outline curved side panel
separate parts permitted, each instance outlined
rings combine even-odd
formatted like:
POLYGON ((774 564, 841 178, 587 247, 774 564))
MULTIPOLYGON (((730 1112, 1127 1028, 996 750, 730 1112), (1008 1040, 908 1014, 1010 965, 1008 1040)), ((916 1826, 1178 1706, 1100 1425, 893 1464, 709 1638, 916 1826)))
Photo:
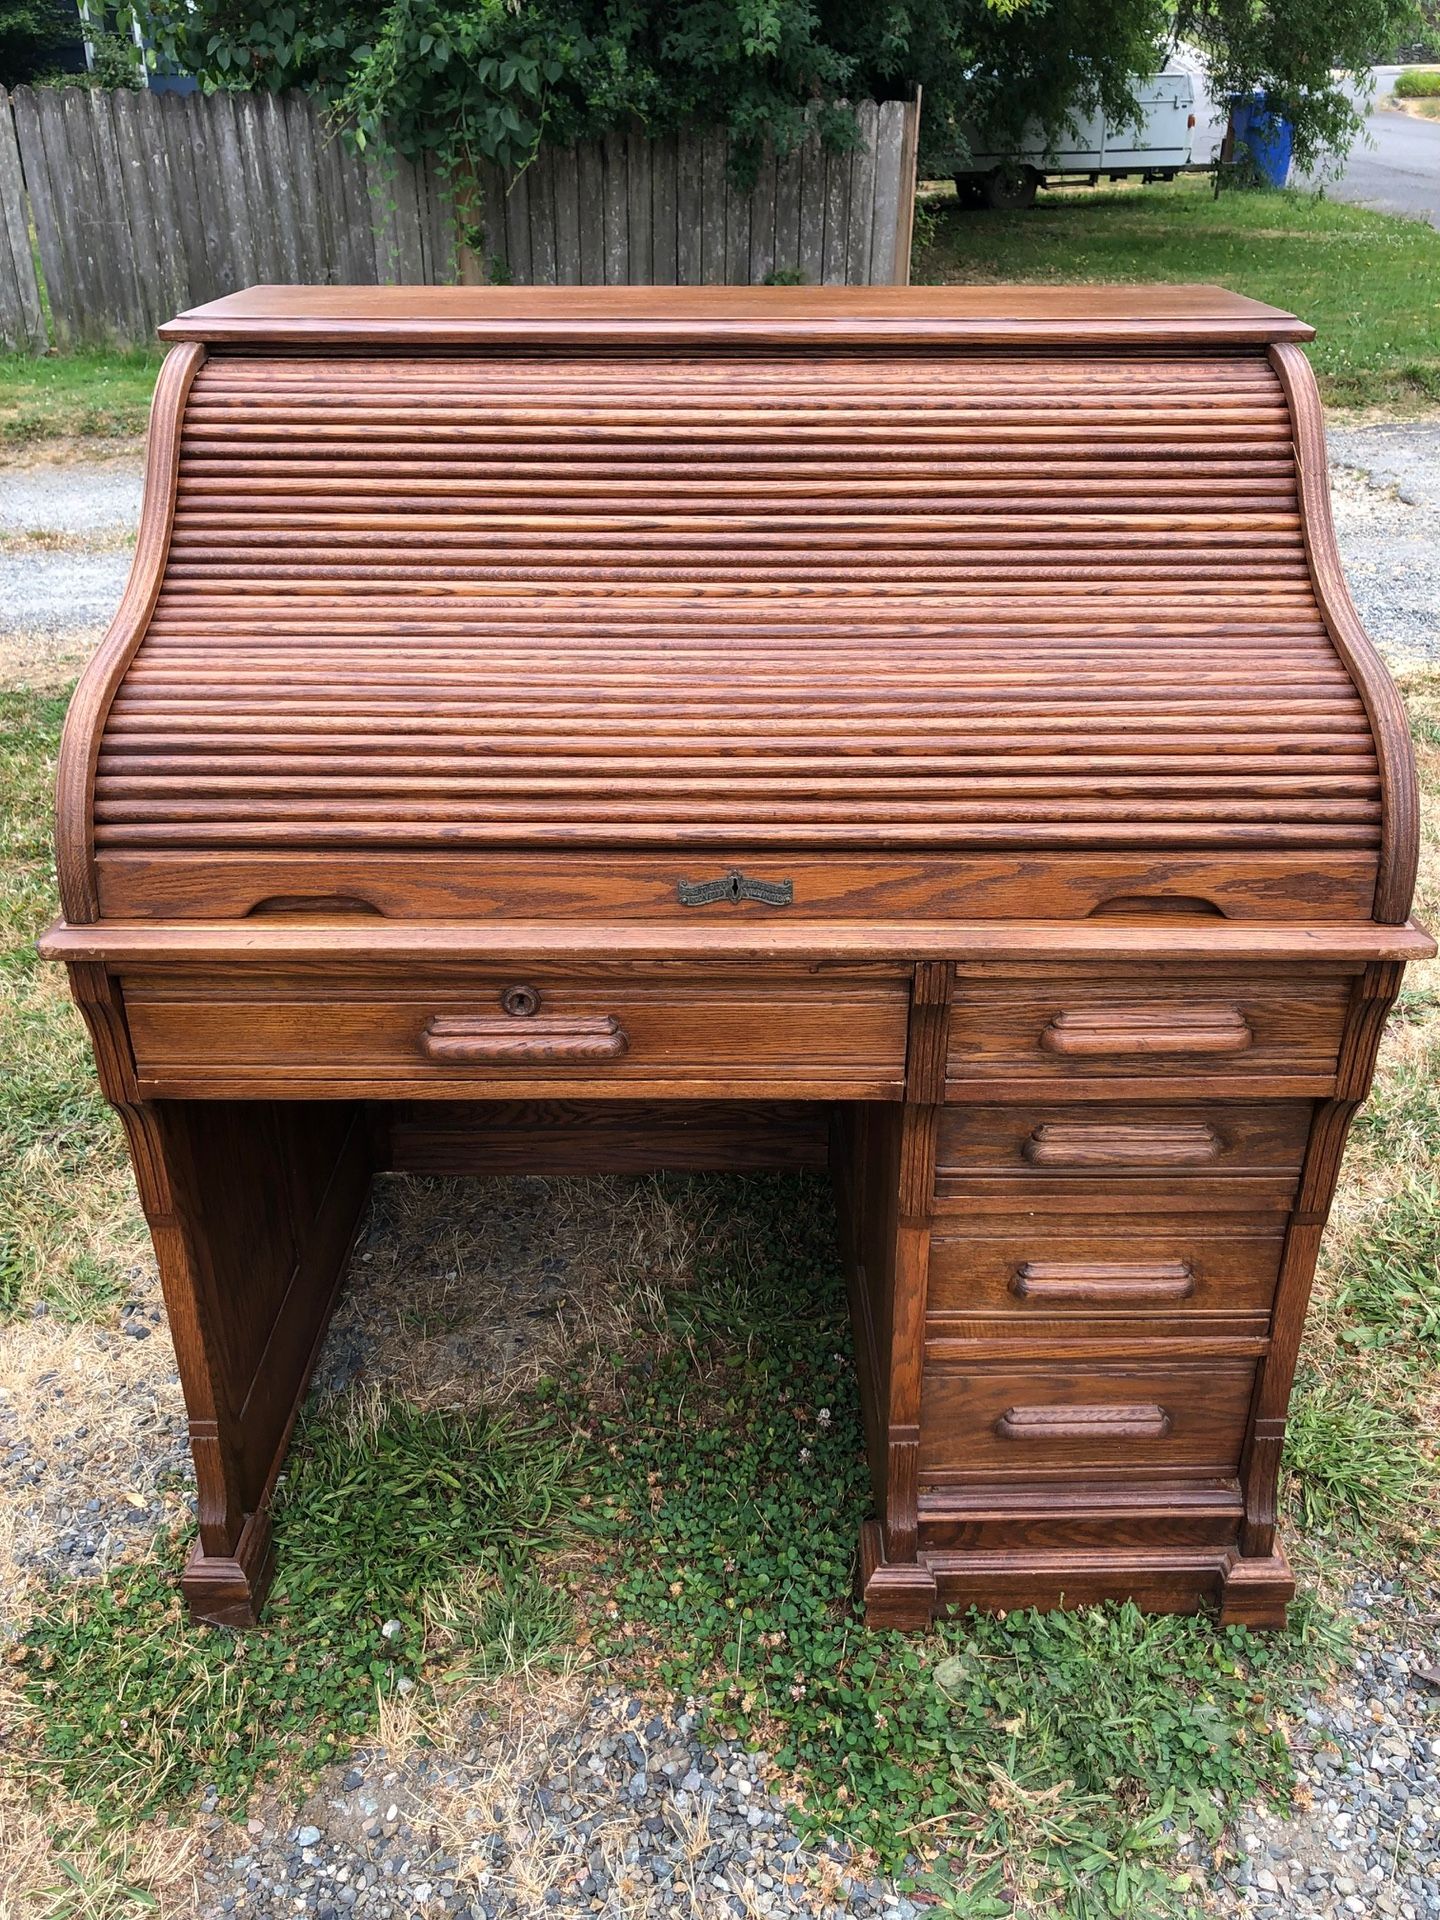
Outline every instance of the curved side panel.
POLYGON ((181 422, 190 388, 207 354, 203 345, 188 344, 172 349, 162 365, 152 403, 141 514, 135 556, 124 593, 108 631, 80 679, 67 714, 59 750, 56 795, 56 850, 58 882, 63 915, 70 924, 93 923, 99 916, 93 854, 93 796, 100 741, 112 701, 145 631, 163 578, 172 525, 181 422))
POLYGON ((1350 673, 1366 709, 1375 743, 1382 790, 1382 841, 1372 918, 1382 924, 1402 924, 1408 916, 1418 865, 1419 829, 1418 788, 1407 717, 1395 683, 1361 622, 1346 585, 1332 520, 1322 408, 1310 363, 1299 346, 1283 343, 1270 346, 1268 356, 1284 389, 1292 420, 1302 525, 1314 590, 1331 640, 1350 673))

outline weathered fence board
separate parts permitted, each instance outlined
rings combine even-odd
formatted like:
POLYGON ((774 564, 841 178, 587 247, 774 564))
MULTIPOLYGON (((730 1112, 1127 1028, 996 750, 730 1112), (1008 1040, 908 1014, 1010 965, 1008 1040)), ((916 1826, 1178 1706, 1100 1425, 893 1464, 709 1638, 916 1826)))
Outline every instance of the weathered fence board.
POLYGON ((543 149, 528 167, 507 175, 485 166, 472 184, 451 182, 434 162, 358 154, 345 143, 318 104, 302 94, 165 94, 21 88, 0 100, 0 340, 19 348, 147 341, 167 316, 252 282, 433 283, 462 278, 569 284, 902 281, 907 278, 918 103, 864 103, 856 110, 862 145, 836 154, 812 140, 786 157, 767 156, 752 191, 740 192, 729 177, 727 139, 716 131, 650 140, 637 130, 566 149, 543 149))
POLYGON ((10 351, 44 352, 47 336, 32 252, 20 154, 13 120, 9 113, 0 108, 0 344, 10 351))

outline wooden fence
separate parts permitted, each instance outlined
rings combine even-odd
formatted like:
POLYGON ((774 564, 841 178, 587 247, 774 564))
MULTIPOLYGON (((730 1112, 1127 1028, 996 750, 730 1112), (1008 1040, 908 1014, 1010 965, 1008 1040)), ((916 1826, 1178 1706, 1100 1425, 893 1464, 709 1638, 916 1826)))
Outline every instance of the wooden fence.
POLYGON ((708 134, 657 139, 621 134, 566 149, 543 149, 528 167, 510 175, 484 171, 461 234, 451 189, 433 164, 355 154, 306 95, 164 93, 22 88, 0 99, 0 336, 11 349, 142 343, 172 314, 251 283, 434 283, 460 279, 573 284, 755 283, 773 276, 815 283, 903 282, 908 279, 919 103, 864 103, 857 110, 862 146, 837 155, 811 142, 782 160, 769 157, 752 192, 740 193, 728 179, 726 139, 708 134))

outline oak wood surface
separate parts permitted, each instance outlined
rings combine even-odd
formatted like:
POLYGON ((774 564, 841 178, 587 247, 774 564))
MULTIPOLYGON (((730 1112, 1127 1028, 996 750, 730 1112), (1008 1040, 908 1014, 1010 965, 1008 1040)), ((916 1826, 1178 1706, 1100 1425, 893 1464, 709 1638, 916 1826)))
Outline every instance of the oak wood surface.
MULTIPOLYGON (((964 1315, 971 1325, 997 1317, 1021 1336, 1033 1320, 1077 1311, 1092 1328, 1114 1314, 1162 1316, 1171 1324, 1216 1316, 1267 1317, 1276 1286, 1283 1236, 1279 1222, 1245 1221, 1218 1230, 1198 1216, 1134 1219, 1122 1215, 1108 1222, 1029 1221, 1025 1216, 987 1223, 984 1231, 966 1232, 947 1220, 932 1242, 929 1299, 930 1315, 964 1315)), ((1116 1194, 1117 1215, 1124 1197, 1116 1194)))
POLYGON ((433 963, 585 963, 599 952, 621 961, 667 960, 745 964, 860 962, 893 963, 961 954, 1011 962, 1049 955, 1084 961, 1203 961, 1225 958, 1296 963, 1425 959, 1435 954, 1435 942, 1423 928, 1357 921, 1317 925, 1196 921, 1189 925, 1148 925, 1121 918, 1076 924, 929 922, 805 922, 768 916, 661 927, 601 922, 579 929, 544 921, 475 925, 392 923, 365 917, 343 924, 288 924, 274 921, 56 924, 38 942, 44 957, 67 961, 113 961, 119 966, 228 964, 248 971, 281 966, 297 973, 332 973, 350 963, 363 971, 381 961, 420 958, 433 963))
MULTIPOLYGON (((857 1565, 867 1618, 917 1628, 946 1604, 1073 1604, 1107 1596, 1275 1626, 1295 1585, 1275 1538, 1279 1456, 1310 1282, 1345 1143, 1405 961, 1435 948, 1408 916, 1417 845, 1414 770, 1400 702, 1346 595, 1325 497, 1323 432, 1299 320, 1212 287, 839 289, 257 288, 179 318, 155 402, 140 545, 121 611, 77 694, 60 752, 57 845, 64 916, 41 949, 65 964, 130 1145, 175 1330, 199 1485, 199 1542, 184 1584, 197 1614, 236 1626, 253 1619, 271 1570, 268 1503, 371 1174, 832 1167, 875 1503, 857 1565)), ((822 211, 815 278, 868 245, 863 192, 822 211)), ((771 241, 721 222, 698 236, 699 265, 751 267, 771 241)), ((601 245, 619 244, 621 208, 596 206, 601 245)))
POLYGON ((571 344, 593 347, 615 340, 662 340, 672 345, 726 341, 875 344, 890 341, 1087 344, 1115 339, 1166 340, 1188 344, 1308 339, 1314 330, 1293 316, 1219 287, 1154 285, 1053 288, 1027 285, 883 288, 737 287, 616 288, 255 286, 181 315, 160 329, 162 338, 212 341, 284 341, 329 349, 338 343, 571 344))
POLYGON ((967 1369, 950 1362, 926 1369, 919 1464, 923 1484, 934 1485, 958 1480, 1102 1472, 1120 1478, 1232 1473, 1238 1469, 1255 1373, 1254 1360, 1155 1361, 1030 1364, 1018 1357, 1013 1363, 967 1369))

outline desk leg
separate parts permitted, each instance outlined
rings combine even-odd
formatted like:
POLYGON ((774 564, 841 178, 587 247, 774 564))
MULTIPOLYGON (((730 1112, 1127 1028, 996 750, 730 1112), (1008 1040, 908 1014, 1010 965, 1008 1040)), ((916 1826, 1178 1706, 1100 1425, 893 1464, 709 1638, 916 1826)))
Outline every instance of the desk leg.
POLYGON ((920 1549, 918 1506, 924 1335, 938 1123, 942 1102, 953 970, 946 964, 923 963, 916 967, 910 1020, 905 1103, 895 1106, 871 1105, 843 1114, 836 1129, 834 1158, 867 1436, 878 1517, 866 1522, 861 1535, 859 1586, 868 1625, 914 1631, 928 1626, 937 1606, 937 1581, 920 1549))
POLYGON ((182 1581, 194 1617, 232 1627, 254 1625, 273 1572, 268 1504, 338 1288, 367 1189, 371 1170, 362 1110, 346 1103, 138 1102, 119 1104, 155 1249, 185 1397, 198 1491, 198 1540, 182 1581))

